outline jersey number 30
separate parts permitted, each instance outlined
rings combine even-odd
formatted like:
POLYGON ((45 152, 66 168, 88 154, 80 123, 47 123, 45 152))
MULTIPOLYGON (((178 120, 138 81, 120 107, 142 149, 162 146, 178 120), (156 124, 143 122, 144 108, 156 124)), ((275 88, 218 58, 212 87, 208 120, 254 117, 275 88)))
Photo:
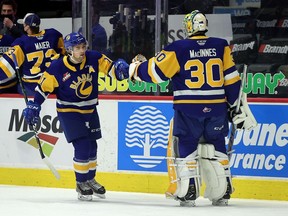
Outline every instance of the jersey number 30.
POLYGON ((190 71, 191 73, 191 77, 194 80, 197 78, 197 81, 193 81, 190 79, 186 79, 185 81, 186 87, 187 85, 190 89, 199 88, 200 88, 206 83, 210 86, 214 88, 223 86, 224 82, 223 73, 223 64, 221 59, 220 58, 216 58, 214 59, 209 59, 205 64, 199 60, 198 59, 188 60, 184 66, 185 70, 190 71), (215 73, 217 70, 219 74, 217 77, 217 80, 215 80, 213 73, 215 73), (191 71, 191 67, 197 67, 197 69, 191 71), (218 71, 217 69, 218 66, 218 71))

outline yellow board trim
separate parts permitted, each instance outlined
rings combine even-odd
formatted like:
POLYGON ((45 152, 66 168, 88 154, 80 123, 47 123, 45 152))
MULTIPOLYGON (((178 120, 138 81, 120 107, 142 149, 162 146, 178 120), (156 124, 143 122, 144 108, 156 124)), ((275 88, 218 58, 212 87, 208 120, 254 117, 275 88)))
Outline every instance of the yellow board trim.
MULTIPOLYGON (((158 193, 163 194, 163 200, 164 198, 164 194, 169 185, 168 175, 164 173, 162 174, 147 174, 116 172, 97 172, 97 181, 104 185, 108 191, 142 192, 145 193, 158 193)), ((75 188, 75 176, 73 170, 58 170, 61 177, 58 181, 49 170, 39 169, 15 168, 0 168, 0 184, 10 185, 33 186, 60 188, 75 188)), ((236 191, 232 194, 232 198, 246 198, 251 199, 274 200, 279 200, 288 201, 288 180, 266 179, 254 179, 252 178, 248 179, 233 177, 233 185, 236 191)), ((203 186, 200 194, 203 195, 203 186)))

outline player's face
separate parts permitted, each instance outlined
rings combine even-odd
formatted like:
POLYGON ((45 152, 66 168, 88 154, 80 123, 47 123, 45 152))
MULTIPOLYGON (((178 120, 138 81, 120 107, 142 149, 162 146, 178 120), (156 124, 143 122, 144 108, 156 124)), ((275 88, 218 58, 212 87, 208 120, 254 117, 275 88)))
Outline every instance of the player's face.
POLYGON ((80 62, 84 59, 85 53, 87 49, 87 47, 85 43, 84 43, 74 46, 72 51, 73 53, 73 58, 79 62, 80 62))

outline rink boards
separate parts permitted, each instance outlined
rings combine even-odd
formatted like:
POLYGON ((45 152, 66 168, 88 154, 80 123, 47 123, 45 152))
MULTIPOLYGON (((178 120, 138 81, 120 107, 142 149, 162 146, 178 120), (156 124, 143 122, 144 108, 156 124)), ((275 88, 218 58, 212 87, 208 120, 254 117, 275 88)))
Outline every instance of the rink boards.
MULTIPOLYGON (((129 96, 101 96, 98 110, 100 117, 102 133, 103 138, 98 141, 99 145, 97 175, 97 179, 106 186, 107 190, 118 191, 164 193, 168 186, 167 168, 165 158, 168 140, 169 122, 173 115, 171 97, 153 97, 145 96, 141 97, 129 96)), ((0 96, 1 114, 0 118, 1 126, 0 134, 1 138, 0 145, 0 184, 26 185, 69 188, 75 188, 74 174, 72 168, 73 148, 66 141, 55 112, 55 98, 49 98, 42 107, 41 116, 41 122, 38 126, 42 143, 42 147, 47 157, 60 173, 61 179, 57 181, 41 160, 33 134, 26 125, 22 116, 22 111, 25 106, 23 98, 13 95, 0 96)), ((258 127, 249 132, 238 131, 235 140, 234 152, 231 158, 231 167, 235 191, 232 197, 243 198, 269 199, 278 200, 288 200, 288 170, 287 166, 288 148, 287 142, 288 128, 287 121, 288 117, 286 101, 277 102, 273 101, 260 101, 254 100, 249 104, 258 122, 258 127)))

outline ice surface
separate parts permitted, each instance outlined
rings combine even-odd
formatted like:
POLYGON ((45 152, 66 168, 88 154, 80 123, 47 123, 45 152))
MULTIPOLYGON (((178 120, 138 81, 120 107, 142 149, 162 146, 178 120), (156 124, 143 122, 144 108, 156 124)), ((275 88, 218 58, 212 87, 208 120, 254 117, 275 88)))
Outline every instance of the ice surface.
POLYGON ((77 194, 75 190, 71 189, 48 188, 40 187, 29 187, 5 185, 0 185, 0 216, 115 216, 171 216, 184 215, 205 216, 209 215, 214 216, 262 216, 287 215, 288 209, 288 201, 267 201, 240 199, 231 198, 228 206, 223 207, 212 206, 208 200, 201 197, 196 200, 196 207, 180 207, 178 201, 166 199, 164 195, 156 194, 117 192, 108 191, 106 194, 106 199, 95 198, 92 202, 77 201, 77 194))

